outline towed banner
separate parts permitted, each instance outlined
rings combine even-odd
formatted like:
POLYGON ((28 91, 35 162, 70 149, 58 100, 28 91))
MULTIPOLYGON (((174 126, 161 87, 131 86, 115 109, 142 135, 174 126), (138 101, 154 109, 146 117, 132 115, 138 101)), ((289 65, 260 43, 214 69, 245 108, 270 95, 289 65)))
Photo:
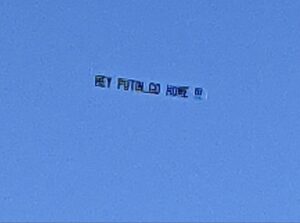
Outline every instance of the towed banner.
MULTIPOLYGON (((198 87, 192 88, 188 86, 178 86, 167 84, 164 92, 160 83, 153 82, 147 83, 138 80, 119 77, 116 80, 116 86, 118 90, 129 91, 155 95, 159 95, 163 93, 166 96, 184 98, 188 98, 192 95, 194 99, 202 100, 207 99, 207 93, 202 87, 198 87)), ((111 88, 112 83, 114 78, 101 74, 97 74, 99 75, 95 75, 95 86, 103 88, 111 88)))

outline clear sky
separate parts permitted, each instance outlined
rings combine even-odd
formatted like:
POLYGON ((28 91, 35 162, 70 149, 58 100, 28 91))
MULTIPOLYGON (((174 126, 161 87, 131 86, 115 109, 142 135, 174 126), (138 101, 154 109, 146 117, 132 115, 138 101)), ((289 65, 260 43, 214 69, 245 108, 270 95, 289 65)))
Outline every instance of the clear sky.
POLYGON ((0 5, 0 221, 207 221, 300 221, 300 102, 299 98, 300 68, 300 1, 238 0, 180 1, 176 0, 96 1, 41 1, 1 0, 0 5), (208 100, 204 101, 141 94, 119 91, 115 88, 103 89, 94 87, 94 75, 99 72, 116 77, 121 76, 141 80, 183 85, 201 86, 208 90, 208 100))

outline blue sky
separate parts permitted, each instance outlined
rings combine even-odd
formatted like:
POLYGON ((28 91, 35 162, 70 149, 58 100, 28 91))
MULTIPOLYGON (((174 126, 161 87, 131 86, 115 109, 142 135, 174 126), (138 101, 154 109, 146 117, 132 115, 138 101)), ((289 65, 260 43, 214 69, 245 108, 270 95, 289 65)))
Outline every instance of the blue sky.
POLYGON ((299 98, 300 68, 300 1, 237 1, 169 1, 16 1, 2 0, 0 4, 0 221, 223 221, 300 221, 300 127, 299 118, 300 102, 299 98), (119 76, 169 84, 200 86, 207 90, 209 97, 206 101, 137 94, 110 89, 103 89, 94 87, 94 75, 99 72, 115 77, 119 76))

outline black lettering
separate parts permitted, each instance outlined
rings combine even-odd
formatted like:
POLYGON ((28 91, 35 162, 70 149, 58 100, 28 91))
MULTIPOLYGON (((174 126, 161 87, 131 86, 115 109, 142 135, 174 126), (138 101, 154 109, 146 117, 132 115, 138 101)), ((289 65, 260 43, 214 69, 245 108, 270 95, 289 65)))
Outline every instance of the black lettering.
POLYGON ((95 86, 96 86, 100 87, 105 88, 105 81, 104 83, 105 76, 101 75, 96 75, 95 78, 95 86))
POLYGON ((155 83, 151 82, 149 85, 149 93, 156 94, 160 94, 160 84, 159 83, 155 83))
POLYGON ((127 91, 129 90, 129 83, 127 79, 122 78, 118 78, 117 88, 120 89, 122 85, 123 87, 123 89, 127 91))
POLYGON ((186 98, 188 97, 187 94, 187 90, 190 88, 186 86, 180 86, 182 87, 178 87, 178 96, 186 98))

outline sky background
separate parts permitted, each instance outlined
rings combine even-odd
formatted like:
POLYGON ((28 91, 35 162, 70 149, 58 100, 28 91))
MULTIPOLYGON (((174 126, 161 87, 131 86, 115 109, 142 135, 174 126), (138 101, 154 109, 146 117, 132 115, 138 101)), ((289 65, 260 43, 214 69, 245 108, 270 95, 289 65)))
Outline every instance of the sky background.
POLYGON ((299 98, 300 70, 300 1, 239 0, 183 1, 164 0, 110 1, 42 1, 0 0, 0 221, 216 221, 300 221, 300 124, 299 120, 300 102, 299 98), (204 87, 208 93, 208 100, 204 101, 138 94, 119 91, 115 88, 103 89, 94 87, 94 75, 100 72, 113 77, 120 76, 155 82, 204 87))

